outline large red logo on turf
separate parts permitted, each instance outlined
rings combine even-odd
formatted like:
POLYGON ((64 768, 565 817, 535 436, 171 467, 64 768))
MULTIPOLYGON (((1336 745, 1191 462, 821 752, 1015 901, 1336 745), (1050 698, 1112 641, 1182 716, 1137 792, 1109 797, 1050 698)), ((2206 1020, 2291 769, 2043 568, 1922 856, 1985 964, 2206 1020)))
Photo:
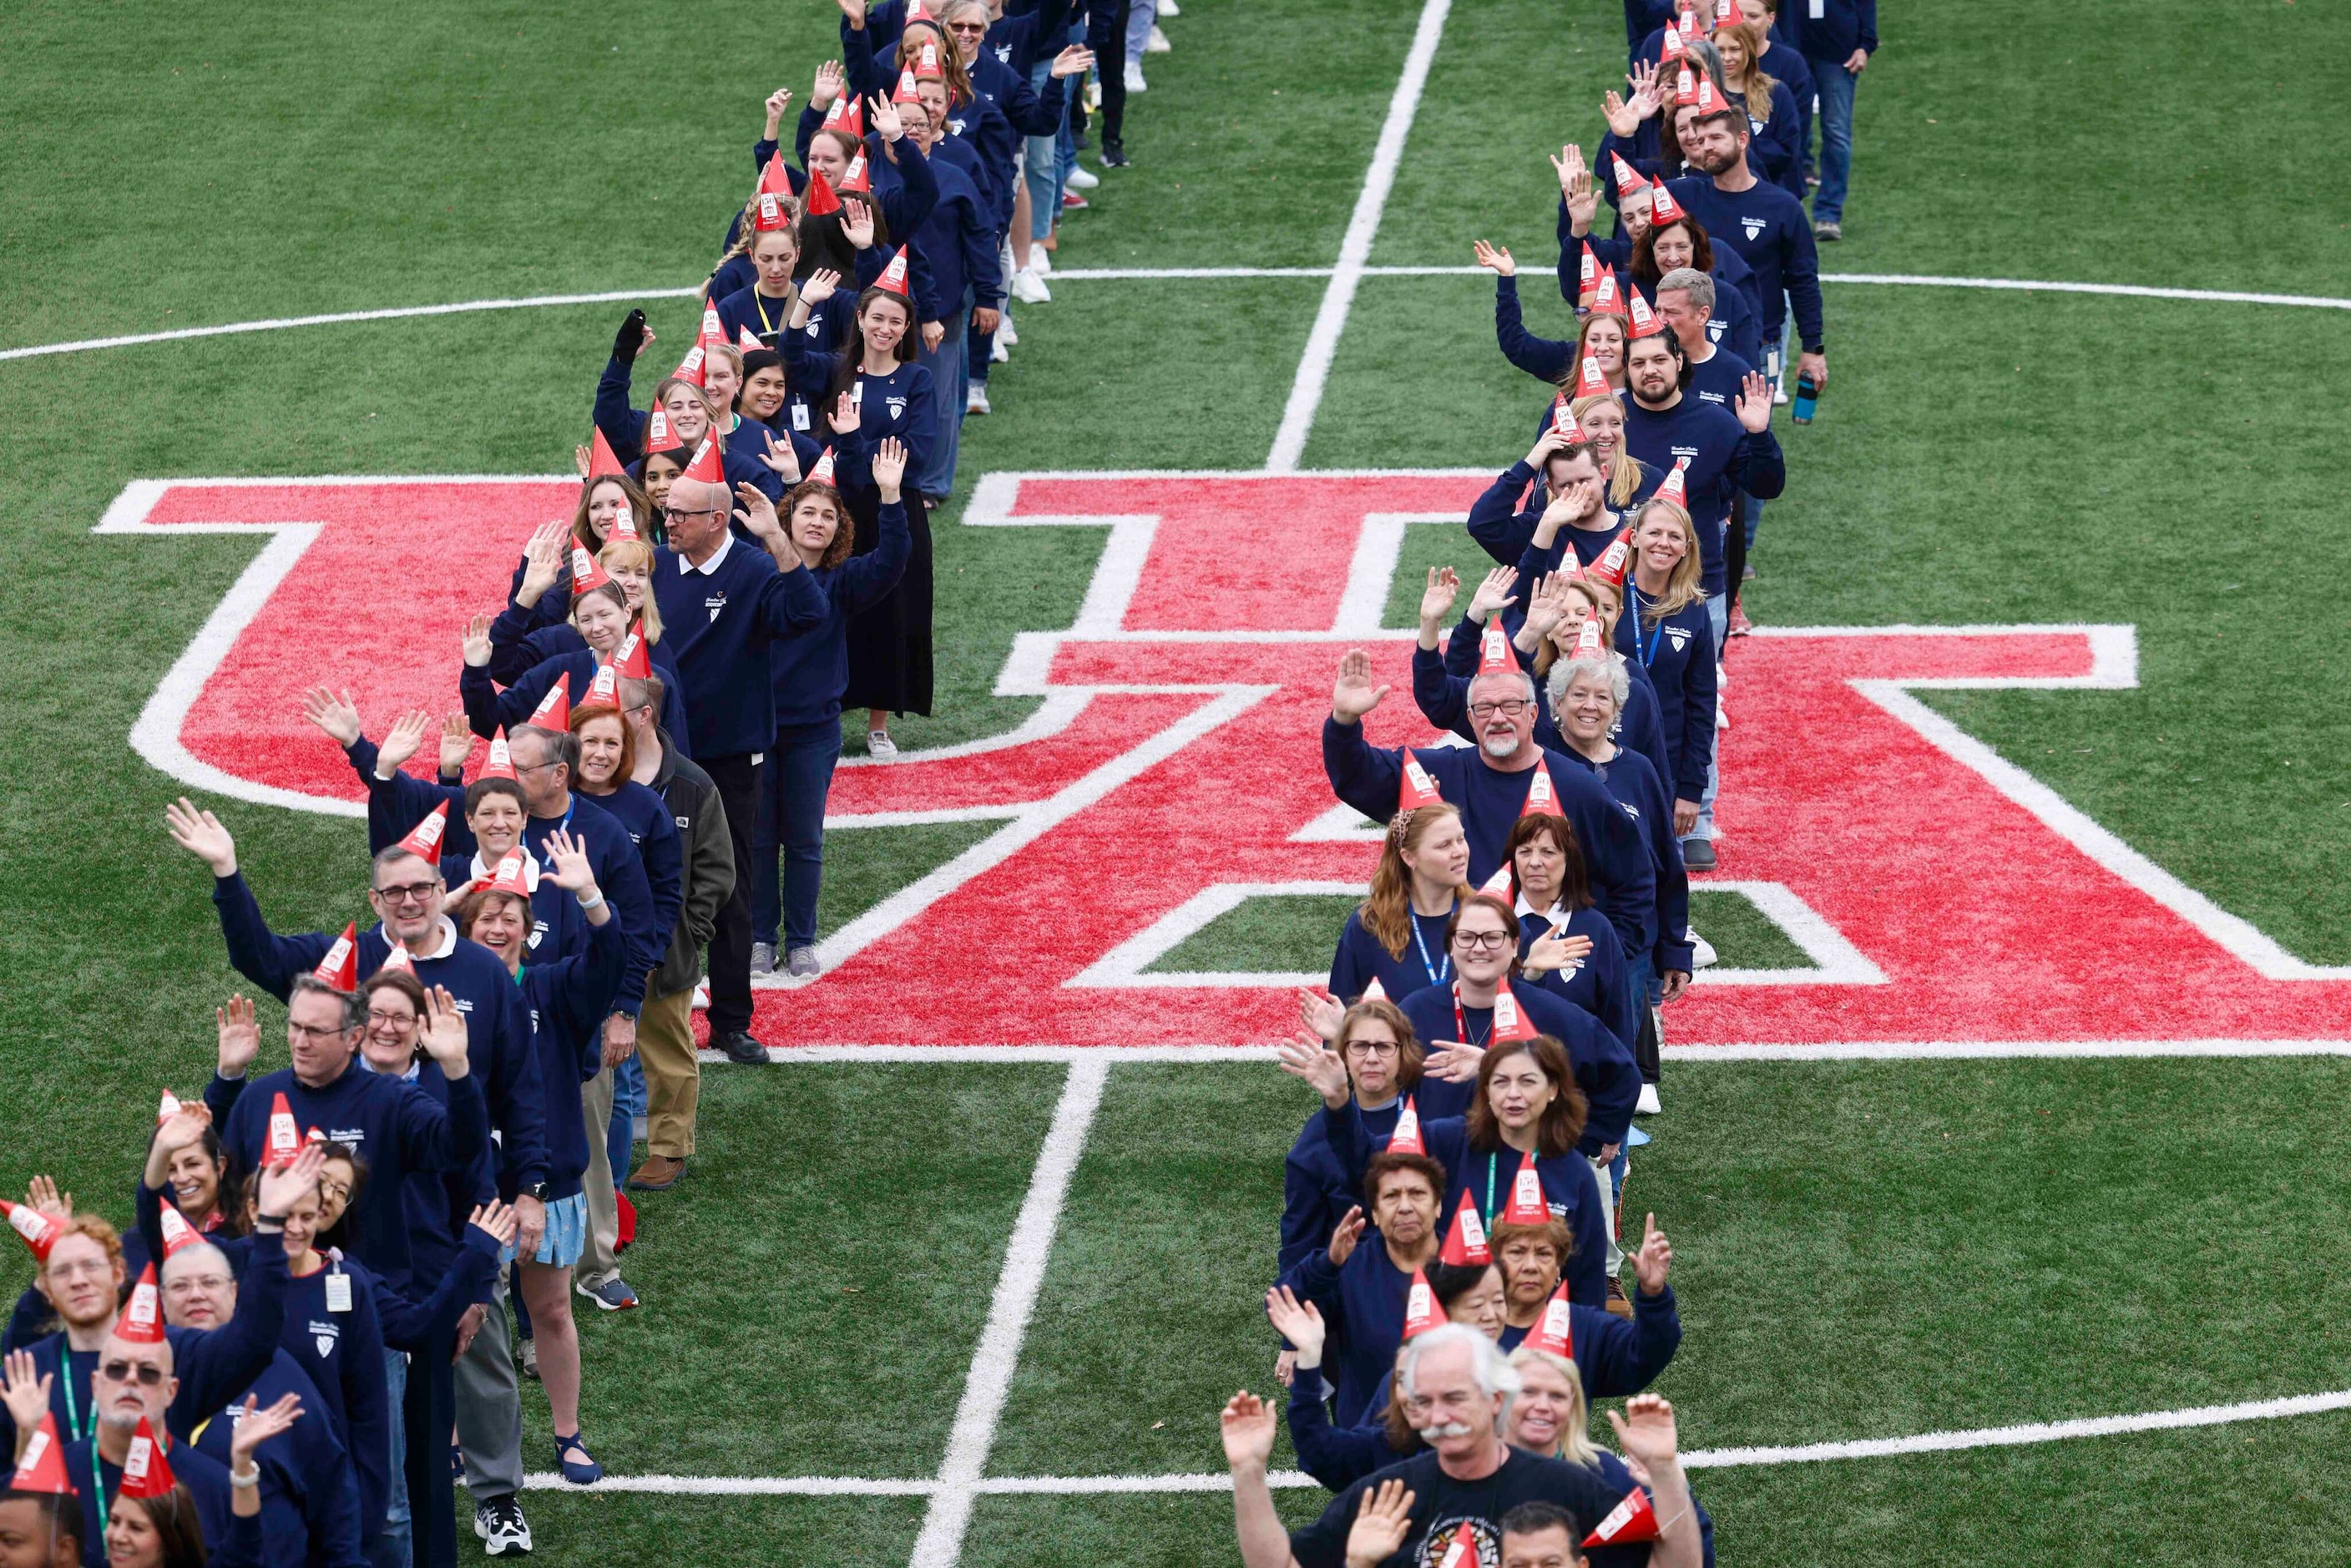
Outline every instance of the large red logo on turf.
MULTIPOLYGON (((994 476, 982 482, 964 523, 1099 530, 1103 551, 1073 626, 1018 638, 997 689, 1040 700, 1034 716, 1008 737, 883 765, 843 764, 831 802, 836 826, 962 819, 983 825, 979 841, 823 940, 820 980, 762 995, 762 1035, 776 1044, 1230 1044, 1264 1042, 1291 1026, 1289 976, 1171 972, 1164 959, 1188 936, 1254 895, 1360 888, 1375 853, 1326 789, 1317 738, 1339 653, 1367 645, 1396 691, 1368 723, 1380 745, 1432 738, 1409 701, 1409 633, 1379 627, 1406 528, 1458 522, 1484 475, 1402 472, 1297 476, 994 476)), ((2129 627, 1773 629, 1734 652, 1724 765, 1722 886, 1748 894, 1811 956, 1806 968, 1710 975, 1668 1014, 1675 1040, 1783 1042, 2317 1037, 2340 1032, 2351 973, 2307 966, 2153 864, 1911 694, 1938 687, 2046 687, 2081 703, 2137 682, 2129 627)), ((356 812, 360 793, 339 753, 300 719, 298 693, 318 681, 352 689, 373 733, 403 706, 451 707, 462 619, 499 601, 522 539, 577 492, 569 480, 141 482, 110 508, 101 532, 258 532, 271 539, 156 692, 132 737, 149 761, 192 784, 272 804, 356 812)))

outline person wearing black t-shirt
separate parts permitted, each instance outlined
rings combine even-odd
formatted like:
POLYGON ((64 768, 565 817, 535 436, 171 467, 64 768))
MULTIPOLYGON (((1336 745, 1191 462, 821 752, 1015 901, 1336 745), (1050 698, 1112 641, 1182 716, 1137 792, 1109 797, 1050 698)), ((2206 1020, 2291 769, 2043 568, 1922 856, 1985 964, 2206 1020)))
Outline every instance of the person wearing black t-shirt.
MULTIPOLYGON (((1579 1535, 1598 1526, 1625 1500, 1595 1471, 1510 1448, 1498 1431, 1501 1414, 1517 1385, 1517 1375, 1486 1336, 1456 1323, 1419 1334, 1406 1346, 1397 1372, 1405 1406, 1431 1449, 1376 1472, 1340 1493, 1317 1521, 1294 1532, 1283 1529, 1266 1479, 1276 1423, 1271 1408, 1244 1389, 1227 1404, 1219 1420, 1234 1485, 1237 1534, 1245 1568, 1336 1568, 1349 1561, 1349 1537, 1367 1502, 1400 1480, 1411 1499, 1381 1568, 1410 1568, 1437 1560, 1443 1544, 1466 1527, 1479 1540, 1479 1561, 1499 1561, 1500 1521, 1524 1502, 1551 1502, 1573 1514, 1579 1535)), ((1631 1421, 1612 1415, 1621 1443, 1647 1469, 1649 1501, 1660 1527, 1655 1542, 1592 1549, 1594 1568, 1646 1563, 1660 1568, 1698 1568, 1703 1552, 1688 1490, 1677 1460, 1670 1406, 1650 1395, 1635 1398, 1631 1421)))

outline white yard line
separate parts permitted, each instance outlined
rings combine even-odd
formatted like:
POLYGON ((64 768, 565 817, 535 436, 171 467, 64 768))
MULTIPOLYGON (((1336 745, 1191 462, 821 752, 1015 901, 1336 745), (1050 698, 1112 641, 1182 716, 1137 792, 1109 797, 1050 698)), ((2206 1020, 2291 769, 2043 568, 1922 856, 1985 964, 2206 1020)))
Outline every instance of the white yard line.
MULTIPOLYGON (((517 309, 695 297, 699 287, 649 288, 478 300, 244 321, 0 349, 0 361, 302 328, 517 309)), ((1821 282, 1833 285, 1875 285, 2077 294, 2351 310, 2351 298, 2231 290, 2211 290, 2076 281, 1938 277, 1928 275, 1822 274, 1821 282)), ((1091 281, 1336 279, 1339 267, 1197 267, 1081 268, 1059 269, 1050 275, 1056 283, 1091 281)), ((1483 267, 1453 266, 1363 266, 1354 269, 1355 278, 1484 275, 1483 267)))
MULTIPOLYGON (((1667 1045, 1664 1060, 1687 1063, 2038 1059, 2271 1057, 2351 1056, 2351 1039, 2206 1039, 2184 1040, 2083 1039, 2067 1040, 1776 1042, 1667 1045)), ((910 1044, 814 1045, 769 1048, 770 1063, 784 1066, 871 1064, 987 1065, 1077 1062, 1099 1059, 1113 1063, 1211 1065, 1276 1061, 1279 1054, 1272 1045, 1082 1046, 1029 1044, 956 1046, 910 1044)), ((726 1064, 726 1056, 706 1049, 698 1054, 705 1064, 726 1064)))
MULTIPOLYGON (((1782 1447, 1750 1447, 1693 1451, 1681 1457, 1687 1469, 1730 1469, 1824 1462, 2020 1446, 2290 1418, 2351 1408, 2351 1389, 2319 1394, 2134 1414, 1782 1447)), ((659 1475, 608 1478, 596 1488, 564 1490, 702 1494, 933 1495, 935 1517, 944 1484, 922 1481, 836 1478, 700 1478, 659 1475)), ((1068 1495, 1212 1493, 1230 1490, 1228 1476, 1208 1472, 1122 1476, 1007 1477, 978 1482, 966 1490, 994 1495, 1068 1495)), ((1268 1478, 1276 1489, 1301 1490, 1319 1487, 1310 1476, 1289 1470, 1268 1478)), ((527 1480, 533 1489, 565 1487, 557 1473, 534 1473, 527 1480)), ((918 1545, 915 1563, 925 1563, 918 1545)))
POLYGON ((1009 1241, 985 1329, 975 1352, 930 1506, 912 1554, 911 1568, 951 1568, 959 1557, 977 1486, 982 1479, 1028 1325, 1044 1279, 1062 1207, 1102 1097, 1111 1059, 1073 1061, 1009 1241))
POLYGON ((1367 262, 1450 7, 1450 0, 1426 0, 1326 290, 1314 320, 1266 465, 1269 472, 1288 474, 1297 468, 1317 413, 1364 269, 1367 262))

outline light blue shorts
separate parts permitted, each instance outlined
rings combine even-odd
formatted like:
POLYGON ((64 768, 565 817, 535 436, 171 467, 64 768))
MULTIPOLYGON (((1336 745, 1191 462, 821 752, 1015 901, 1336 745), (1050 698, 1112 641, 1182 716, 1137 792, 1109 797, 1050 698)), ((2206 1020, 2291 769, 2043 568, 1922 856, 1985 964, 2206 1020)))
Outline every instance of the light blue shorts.
POLYGON ((546 1204, 546 1227, 540 1246, 531 1260, 538 1264, 571 1268, 584 1251, 588 1223, 588 1205, 583 1192, 546 1204))

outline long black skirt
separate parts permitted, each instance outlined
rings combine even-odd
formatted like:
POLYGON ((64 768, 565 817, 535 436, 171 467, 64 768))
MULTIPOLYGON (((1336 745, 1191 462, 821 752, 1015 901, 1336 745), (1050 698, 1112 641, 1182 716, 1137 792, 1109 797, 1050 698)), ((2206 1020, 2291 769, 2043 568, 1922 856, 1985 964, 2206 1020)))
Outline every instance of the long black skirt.
MULTIPOLYGON (((897 588, 872 608, 851 618, 847 630, 848 685, 842 701, 852 718, 862 709, 928 716, 932 709, 934 687, 933 609, 934 605, 933 543, 924 498, 909 486, 903 494, 912 539, 908 566, 897 588)), ((857 534, 853 555, 869 554, 879 543, 878 502, 868 495, 862 510, 854 510, 857 534)))

